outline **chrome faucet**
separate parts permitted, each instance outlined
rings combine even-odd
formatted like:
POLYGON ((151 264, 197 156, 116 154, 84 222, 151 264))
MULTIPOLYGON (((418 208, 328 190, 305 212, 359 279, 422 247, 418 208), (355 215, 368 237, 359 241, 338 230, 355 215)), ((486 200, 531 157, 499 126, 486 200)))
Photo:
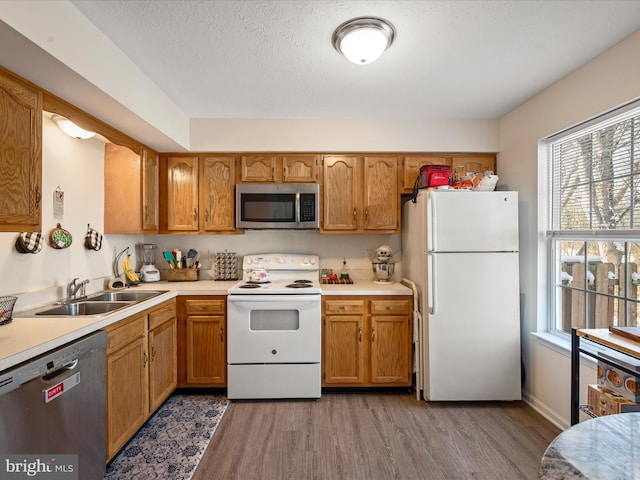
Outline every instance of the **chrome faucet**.
POLYGON ((86 279, 79 283, 75 283, 80 279, 75 277, 67 286, 67 300, 74 300, 80 298, 86 297, 86 285, 91 280, 86 279))

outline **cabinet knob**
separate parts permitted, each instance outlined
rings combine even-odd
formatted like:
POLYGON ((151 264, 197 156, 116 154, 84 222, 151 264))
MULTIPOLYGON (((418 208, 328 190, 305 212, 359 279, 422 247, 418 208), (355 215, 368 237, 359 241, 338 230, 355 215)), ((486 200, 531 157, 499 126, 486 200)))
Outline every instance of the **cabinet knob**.
POLYGON ((376 329, 374 326, 372 329, 372 342, 375 342, 376 336, 376 329))
POLYGON ((363 336, 363 331, 362 327, 359 327, 359 342, 362 342, 363 336))
POLYGON ((224 339, 224 327, 220 327, 220 342, 223 343, 224 339))

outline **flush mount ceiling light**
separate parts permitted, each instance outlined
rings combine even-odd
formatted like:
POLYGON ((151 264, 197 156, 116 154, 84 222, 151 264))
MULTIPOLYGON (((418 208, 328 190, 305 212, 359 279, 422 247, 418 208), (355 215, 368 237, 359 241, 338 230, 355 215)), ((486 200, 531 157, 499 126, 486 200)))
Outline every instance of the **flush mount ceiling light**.
POLYGON ((72 137, 79 139, 88 139, 93 137, 97 133, 89 131, 83 129, 79 127, 74 123, 66 118, 60 115, 55 114, 50 117, 58 126, 63 132, 72 137))
POLYGON ((371 63, 379 58, 382 54, 392 43, 395 36, 395 29, 389 22, 383 19, 375 17, 359 17, 350 20, 340 25, 334 32, 332 38, 332 42, 335 49, 342 54, 350 61, 359 65, 371 63))

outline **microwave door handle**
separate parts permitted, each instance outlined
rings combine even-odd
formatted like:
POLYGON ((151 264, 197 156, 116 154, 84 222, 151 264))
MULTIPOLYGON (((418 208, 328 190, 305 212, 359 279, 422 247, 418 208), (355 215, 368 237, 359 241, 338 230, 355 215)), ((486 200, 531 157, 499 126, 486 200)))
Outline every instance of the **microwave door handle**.
POLYGON ((300 192, 296 192, 295 203, 295 218, 296 224, 300 225, 300 192))

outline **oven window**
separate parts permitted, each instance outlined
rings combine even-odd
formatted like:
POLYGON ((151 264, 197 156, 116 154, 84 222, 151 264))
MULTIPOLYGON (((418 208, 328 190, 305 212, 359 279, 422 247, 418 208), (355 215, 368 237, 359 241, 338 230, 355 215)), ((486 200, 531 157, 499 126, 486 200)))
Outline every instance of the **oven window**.
POLYGON ((252 310, 250 313, 250 329, 253 331, 294 331, 299 329, 299 310, 252 310))
POLYGON ((242 206, 241 213, 241 220, 246 221, 269 222, 292 222, 296 221, 295 214, 296 194, 257 194, 243 193, 241 197, 242 206))

